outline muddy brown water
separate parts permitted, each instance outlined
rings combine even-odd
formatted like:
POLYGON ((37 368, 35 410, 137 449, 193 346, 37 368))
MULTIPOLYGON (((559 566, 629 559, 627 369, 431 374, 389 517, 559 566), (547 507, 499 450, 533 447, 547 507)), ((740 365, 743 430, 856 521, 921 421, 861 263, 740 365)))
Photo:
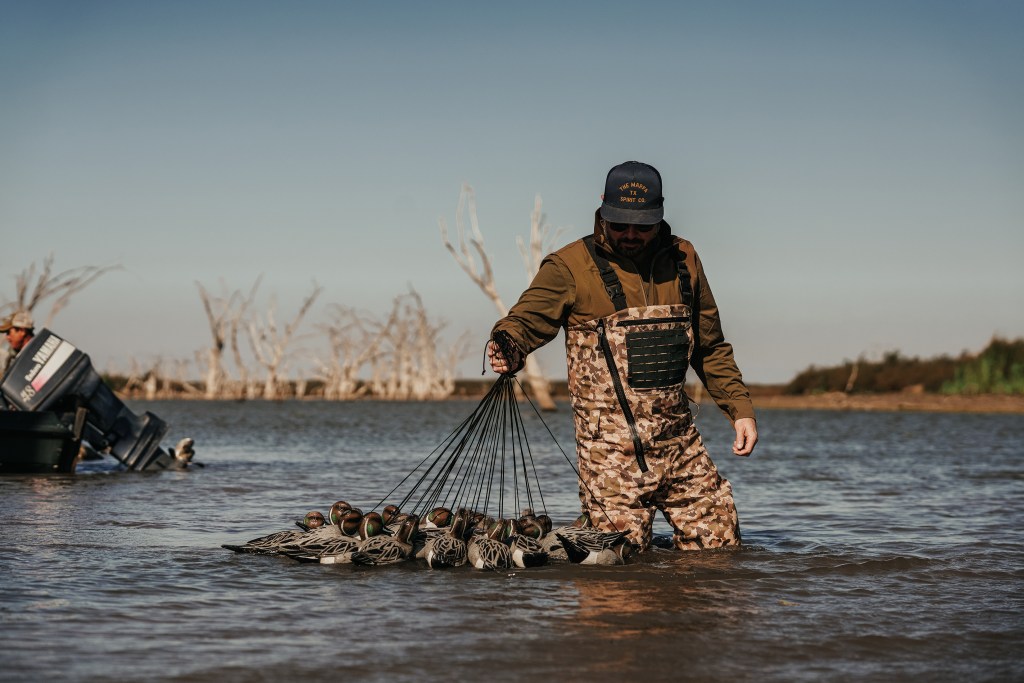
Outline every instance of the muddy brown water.
MULTIPOLYGON (((738 551, 687 553, 652 551, 628 566, 604 568, 558 565, 512 572, 432 571, 414 564, 382 568, 298 564, 281 558, 236 555, 218 546, 285 528, 309 509, 325 509, 339 497, 369 508, 468 415, 473 403, 213 403, 181 401, 131 404, 157 413, 173 425, 169 441, 193 435, 203 468, 181 473, 126 473, 107 462, 85 463, 77 475, 0 477, 0 680, 151 681, 317 680, 406 681, 418 680, 759 681, 1024 680, 1024 417, 1009 415, 772 410, 760 415, 762 442, 750 460, 731 456, 729 423, 707 407, 697 416, 715 461, 735 487, 745 545, 738 551)), ((573 474, 551 437, 530 437, 548 510, 556 520, 571 521, 578 509, 573 474)), ((563 449, 572 451, 572 429, 568 410, 544 417, 563 449)))

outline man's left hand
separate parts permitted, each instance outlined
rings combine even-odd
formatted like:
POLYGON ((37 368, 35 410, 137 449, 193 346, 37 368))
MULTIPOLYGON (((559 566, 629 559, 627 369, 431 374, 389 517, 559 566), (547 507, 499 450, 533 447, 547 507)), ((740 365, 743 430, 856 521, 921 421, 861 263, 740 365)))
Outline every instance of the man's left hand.
POLYGON ((736 434, 736 438, 733 445, 733 451, 735 455, 742 456, 747 456, 751 454, 758 440, 756 422, 754 418, 739 418, 734 423, 734 427, 736 434))

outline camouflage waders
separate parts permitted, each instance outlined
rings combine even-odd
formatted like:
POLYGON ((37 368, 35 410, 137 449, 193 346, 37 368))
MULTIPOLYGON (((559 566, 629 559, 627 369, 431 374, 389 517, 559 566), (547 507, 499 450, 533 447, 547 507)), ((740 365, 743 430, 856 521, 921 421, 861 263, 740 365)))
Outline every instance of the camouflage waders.
MULTIPOLYGON (((683 388, 685 376, 694 342, 686 266, 680 266, 682 298, 688 303, 625 308, 621 292, 602 269, 608 293, 619 310, 612 315, 568 328, 566 339, 569 387, 576 429, 581 501, 597 527, 607 530, 628 530, 631 540, 645 550, 650 543, 655 510, 661 510, 674 529, 673 542, 680 549, 710 548, 740 544, 738 521, 730 483, 719 475, 695 426, 683 388)), ((594 258, 600 268, 603 258, 594 258)))

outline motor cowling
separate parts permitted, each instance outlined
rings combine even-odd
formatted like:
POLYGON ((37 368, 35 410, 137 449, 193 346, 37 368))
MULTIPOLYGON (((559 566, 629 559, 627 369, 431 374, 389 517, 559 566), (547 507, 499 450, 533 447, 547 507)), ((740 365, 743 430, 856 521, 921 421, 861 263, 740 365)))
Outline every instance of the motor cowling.
POLYGON ((79 408, 86 410, 82 437, 98 450, 109 449, 111 454, 130 469, 143 470, 168 457, 159 445, 169 426, 157 416, 147 411, 141 416, 136 415, 118 398, 93 368, 89 356, 64 339, 43 328, 18 354, 17 358, 0 383, 0 392, 11 409, 31 412, 52 411, 72 423, 79 408))

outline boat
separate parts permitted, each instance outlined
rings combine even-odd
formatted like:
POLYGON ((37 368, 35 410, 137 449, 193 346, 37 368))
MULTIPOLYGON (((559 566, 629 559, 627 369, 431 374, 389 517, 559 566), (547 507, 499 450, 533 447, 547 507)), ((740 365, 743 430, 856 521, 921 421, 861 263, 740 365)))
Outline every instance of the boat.
POLYGON ((52 412, 32 412, 0 411, 0 474, 23 473, 73 473, 78 463, 81 446, 81 438, 52 412))
POLYGON ((127 408, 94 370, 88 356, 68 341, 43 328, 19 353, 16 360, 0 381, 0 396, 4 400, 0 415, 0 474, 56 472, 74 473, 83 450, 110 454, 129 470, 170 469, 180 464, 173 451, 164 450, 159 443, 169 429, 167 423, 148 411, 139 416, 127 408))

